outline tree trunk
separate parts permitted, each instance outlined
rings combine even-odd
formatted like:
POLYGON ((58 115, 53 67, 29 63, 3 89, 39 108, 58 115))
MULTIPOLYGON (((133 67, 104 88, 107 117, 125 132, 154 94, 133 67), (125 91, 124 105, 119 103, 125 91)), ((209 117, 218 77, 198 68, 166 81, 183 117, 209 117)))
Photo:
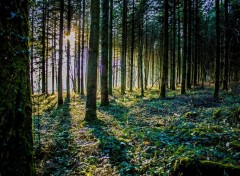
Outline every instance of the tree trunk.
POLYGON ((135 0, 133 0, 132 8, 133 8, 132 20, 131 24, 132 22, 131 41, 131 58, 130 63, 131 61, 130 66, 130 92, 134 91, 133 90, 133 68, 134 62, 133 64, 134 60, 134 34, 135 30, 134 29, 135 25, 134 21, 135 13, 135 0))
POLYGON ((123 0, 123 8, 122 25, 122 47, 121 64, 121 94, 125 94, 126 86, 126 49, 127 37, 126 33, 127 31, 126 26, 127 28, 126 20, 127 22, 127 0, 123 0))
POLYGON ((223 90, 228 90, 228 86, 229 76, 228 78, 229 72, 229 48, 228 50, 229 46, 229 40, 228 31, 229 31, 228 27, 229 29, 228 22, 229 24, 228 19, 228 6, 229 0, 225 0, 224 3, 224 9, 225 21, 225 25, 224 42, 225 42, 224 49, 224 73, 223 86, 223 90))
POLYGON ((0 85, 0 115, 1 119, 0 128, 0 139, 1 143, 0 156, 0 173, 2 176, 25 175, 35 175, 35 167, 33 153, 32 121, 31 97, 30 78, 29 48, 28 39, 29 33, 28 18, 29 2, 28 0, 16 1, 8 0, 10 1, 0 1, 0 47, 0 85))
POLYGON ((185 88, 186 80, 186 68, 187 52, 187 4, 188 0, 184 0, 184 14, 183 31, 183 48, 182 65, 182 75, 181 90, 181 94, 185 94, 186 92, 186 86, 185 88))
POLYGON ((219 94, 219 85, 220 69, 220 13, 219 4, 219 0, 215 0, 216 12, 216 52, 215 69, 215 85, 214 94, 214 98, 218 98, 219 94))
POLYGON ((46 2, 47 1, 43 0, 42 5, 43 6, 42 9, 42 42, 41 40, 42 44, 42 93, 45 94, 46 92, 46 81, 45 66, 45 50, 46 48, 45 43, 46 45, 45 40, 45 30, 46 14, 46 2))
POLYGON ((102 19, 101 42, 101 64, 102 68, 101 73, 101 106, 106 106, 109 104, 108 93, 108 22, 109 0, 102 0, 102 19))
POLYGON ((61 105, 63 104, 63 100, 62 83, 62 70, 63 54, 63 21, 64 5, 64 0, 61 0, 60 3, 60 26, 59 31, 60 29, 59 42, 59 58, 58 75, 58 104, 61 105))
POLYGON ((172 90, 175 90, 176 70, 176 58, 175 58, 176 56, 175 51, 176 53, 175 49, 176 43, 176 3, 174 0, 173 9, 173 35, 172 33, 173 37, 173 41, 172 56, 172 65, 171 69, 172 67, 171 72, 171 86, 170 86, 172 90))
POLYGON ((32 14, 31 25, 31 64, 30 62, 31 66, 31 93, 34 94, 34 82, 33 78, 34 68, 34 51, 33 53, 34 49, 34 43, 33 45, 34 41, 34 18, 35 10, 33 6, 32 8, 32 12, 31 16, 32 14))
POLYGON ((81 81, 80 77, 81 71, 80 72, 81 60, 81 45, 80 47, 81 41, 80 43, 81 37, 80 38, 81 34, 81 13, 82 15, 81 10, 81 0, 79 0, 79 19, 78 34, 78 53, 77 68, 77 82, 78 92, 80 95, 81 89, 81 81))
POLYGON ((81 55, 82 53, 81 64, 81 96, 84 96, 84 66, 83 68, 84 60, 84 43, 85 27, 85 0, 83 0, 83 16, 82 21, 83 19, 82 24, 82 51, 81 55))
POLYGON ((168 82, 167 78, 168 72, 168 1, 166 0, 164 0, 164 37, 163 41, 164 43, 163 58, 162 75, 161 81, 160 94, 160 98, 165 98, 166 96, 166 87, 168 82))
POLYGON ((89 49, 89 53, 87 79, 87 96, 86 109, 85 120, 86 120, 90 121, 95 119, 97 115, 96 114, 96 101, 97 81, 97 67, 98 63, 99 45, 99 23, 100 9, 100 5, 99 0, 91 0, 91 21, 90 34, 89 49))
POLYGON ((192 25, 192 20, 191 15, 192 17, 191 8, 192 4, 191 0, 189 0, 188 3, 188 34, 187 38, 188 42, 187 57, 187 89, 191 89, 191 73, 192 57, 192 52, 191 48, 192 46, 191 35, 192 31, 191 27, 192 29, 191 23, 192 25))
POLYGON ((198 0, 196 0, 195 9, 195 18, 196 22, 195 31, 195 50, 194 65, 194 77, 193 82, 195 87, 197 85, 198 69, 198 58, 199 54, 198 56, 199 50, 198 52, 199 48, 198 49, 199 41, 199 17, 198 15, 199 11, 198 7, 199 8, 198 0))
MULTIPOLYGON (((68 37, 67 42, 67 82, 66 80, 67 84, 66 86, 67 90, 67 99, 70 100, 70 58, 71 60, 70 51, 70 40, 68 37)), ((67 22, 67 35, 69 36, 71 32, 71 12, 72 14, 71 9, 71 0, 68 0, 68 7, 67 22)))
MULTIPOLYGON (((49 49, 49 29, 48 31, 47 29, 46 40, 46 75, 45 73, 46 79, 46 85, 45 83, 46 87, 45 89, 47 96, 48 94, 48 65, 49 49)), ((46 8, 46 19, 45 17, 46 21, 46 28, 48 29, 49 27, 49 9, 46 8)), ((49 3, 48 4, 48 0, 46 3, 47 3, 47 7, 49 3)))
POLYGON ((113 71, 112 64, 113 58, 112 60, 113 54, 113 50, 112 52, 113 46, 113 42, 112 44, 113 36, 113 0, 110 0, 109 18, 109 30, 108 28, 109 34, 109 41, 108 39, 109 45, 108 43, 109 47, 109 57, 108 55, 109 59, 108 64, 109 64, 108 73, 108 78, 109 82, 108 83, 108 87, 109 95, 112 95, 113 79, 113 71))

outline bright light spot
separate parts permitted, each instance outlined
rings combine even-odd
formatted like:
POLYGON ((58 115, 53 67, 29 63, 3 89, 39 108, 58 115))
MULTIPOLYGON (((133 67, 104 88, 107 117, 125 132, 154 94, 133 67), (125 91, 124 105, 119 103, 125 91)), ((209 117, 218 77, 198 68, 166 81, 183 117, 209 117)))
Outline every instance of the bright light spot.
POLYGON ((70 41, 70 45, 73 46, 75 43, 75 32, 71 31, 70 33, 71 34, 66 36, 66 40, 69 40, 70 41))

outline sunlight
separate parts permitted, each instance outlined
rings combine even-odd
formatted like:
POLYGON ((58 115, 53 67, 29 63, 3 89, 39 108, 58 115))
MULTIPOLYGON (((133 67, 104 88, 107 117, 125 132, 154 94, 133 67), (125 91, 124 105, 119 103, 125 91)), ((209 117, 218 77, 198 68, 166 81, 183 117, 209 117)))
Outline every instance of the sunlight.
POLYGON ((66 35, 66 40, 69 40, 70 41, 70 45, 73 46, 75 43, 75 33, 76 32, 72 31, 71 30, 70 35, 66 35))

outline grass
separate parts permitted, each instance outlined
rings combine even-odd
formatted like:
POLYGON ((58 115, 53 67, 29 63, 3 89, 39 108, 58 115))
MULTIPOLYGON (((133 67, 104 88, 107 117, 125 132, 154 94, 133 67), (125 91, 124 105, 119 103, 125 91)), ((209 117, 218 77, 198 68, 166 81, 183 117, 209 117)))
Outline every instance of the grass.
POLYGON ((216 100, 212 97, 213 91, 211 88, 188 91, 186 95, 180 95, 179 90, 175 91, 168 91, 168 98, 163 100, 158 99, 158 90, 153 89, 145 92, 145 97, 139 97, 139 91, 127 92, 126 95, 121 95, 118 89, 114 91, 114 96, 110 98, 110 107, 100 107, 98 102, 98 117, 95 121, 86 123, 84 120, 85 104, 85 99, 81 98, 76 94, 72 94, 70 102, 65 102, 63 106, 57 106, 57 96, 34 96, 33 110, 34 130, 34 144, 36 153, 37 171, 38 175, 100 175, 104 176, 115 175, 169 175, 173 172, 174 164, 179 158, 186 157, 217 162, 225 164, 236 165, 240 165, 240 132, 239 128, 240 104, 240 96, 232 93, 220 93, 220 99, 216 100))

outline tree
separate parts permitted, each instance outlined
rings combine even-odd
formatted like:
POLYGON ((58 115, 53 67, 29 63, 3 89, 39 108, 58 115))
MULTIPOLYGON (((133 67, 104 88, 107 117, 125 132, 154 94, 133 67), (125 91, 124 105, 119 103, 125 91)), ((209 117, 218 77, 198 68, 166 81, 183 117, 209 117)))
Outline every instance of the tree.
POLYGON ((225 21, 225 25, 224 40, 225 44, 224 45, 224 73, 223 86, 223 90, 228 90, 228 80, 229 80, 228 76, 229 72, 228 74, 229 66, 229 48, 228 50, 229 46, 229 39, 228 32, 229 31, 228 27, 229 29, 228 22, 229 24, 228 19, 228 1, 230 0, 225 0, 224 3, 224 9, 225 21))
POLYGON ((193 83, 195 87, 197 84, 197 77, 199 76, 198 73, 198 61, 199 53, 198 55, 199 51, 199 1, 197 0, 195 0, 195 24, 196 22, 195 27, 195 43, 194 64, 194 68, 193 83))
POLYGON ((126 25, 127 21, 127 0, 123 0, 123 4, 122 17, 122 43, 121 60, 121 93, 124 94, 125 94, 126 86, 126 52, 127 38, 127 34, 126 36, 127 30, 127 23, 126 25))
POLYGON ((0 91, 0 115, 1 119, 0 128, 0 139, 1 143, 0 156, 0 173, 2 176, 17 175, 35 175, 35 169, 33 155, 32 121, 31 98, 29 63, 29 51, 28 39, 29 33, 28 18, 28 14, 29 1, 27 0, 17 1, 9 0, 0 2, 0 41, 1 39, 0 48, 0 84, 1 82, 0 91))
POLYGON ((63 21, 64 5, 64 0, 61 0, 60 3, 60 26, 59 31, 60 29, 59 40, 59 57, 58 74, 58 103, 59 105, 63 104, 63 100, 62 85, 62 70, 63 54, 63 21))
POLYGON ((85 27, 85 0, 83 0, 83 14, 82 21, 83 19, 82 24, 82 51, 81 55, 82 53, 81 66, 81 95, 84 96, 84 70, 83 72, 84 66, 83 67, 84 61, 84 43, 85 27))
POLYGON ((45 36, 46 30, 45 32, 46 24, 46 2, 47 1, 43 0, 42 5, 42 42, 41 40, 42 44, 42 93, 46 93, 46 73, 45 69, 46 71, 45 67, 46 69, 45 64, 45 56, 46 44, 45 40, 46 34, 45 36))
POLYGON ((187 51, 187 4, 188 0, 184 0, 184 14, 183 31, 183 48, 182 65, 182 77, 181 90, 181 94, 185 94, 186 93, 186 89, 185 85, 186 81, 186 67, 187 51))
POLYGON ((134 21, 135 15, 135 0, 133 0, 132 5, 132 19, 131 23, 132 23, 131 29, 132 27, 131 32, 131 58, 130 63, 131 61, 130 66, 130 91, 134 90, 133 89, 133 73, 134 57, 134 45, 135 29, 135 25, 134 21))
POLYGON ((113 0, 110 0, 109 17, 109 40, 108 38, 109 45, 108 66, 108 87, 109 95, 112 95, 113 79, 112 61, 113 53, 112 48, 113 50, 113 45, 112 41, 113 37, 113 0))
POLYGON ((102 0, 102 19, 101 42, 101 68, 102 66, 101 75, 101 106, 105 106, 109 104, 108 93, 108 22, 109 0, 102 0))
POLYGON ((218 98, 219 92, 219 86, 220 70, 220 15, 219 0, 215 0, 216 20, 216 51, 215 68, 215 85, 214 94, 214 98, 218 98))
POLYGON ((78 33, 78 45, 77 49, 78 47, 78 51, 77 66, 77 79, 78 91, 79 95, 81 91, 81 86, 80 82, 81 84, 80 76, 81 72, 80 68, 81 62, 81 49, 80 42, 81 36, 80 38, 81 34, 81 1, 83 0, 79 0, 79 18, 78 33))
POLYGON ((173 7, 173 30, 172 34, 173 38, 172 57, 171 72, 171 83, 170 88, 173 90, 175 90, 175 83, 176 77, 175 79, 176 71, 176 56, 175 52, 176 53, 175 49, 176 45, 176 3, 174 0, 173 7))
POLYGON ((160 94, 160 98, 165 98, 166 96, 166 87, 168 83, 167 77, 168 73, 168 1, 166 0, 164 0, 164 38, 163 43, 164 41, 163 59, 162 74, 161 83, 160 94))
POLYGON ((99 0, 91 0, 91 9, 90 7, 91 15, 91 24, 90 31, 89 50, 88 66, 87 73, 87 96, 86 109, 85 120, 90 121, 95 119, 96 117, 96 100, 97 80, 97 64, 99 51, 99 23, 100 9, 100 5, 99 0))
MULTIPOLYGON (((71 60, 70 51, 70 40, 68 37, 67 44, 67 87, 66 85, 67 89, 67 99, 70 100, 70 58, 71 60)), ((69 36, 71 32, 71 12, 72 14, 71 9, 71 0, 68 0, 68 8, 67 23, 67 36, 69 36)))
POLYGON ((188 42, 187 46, 188 44, 187 53, 187 89, 191 89, 191 72, 192 68, 191 70, 192 60, 192 52, 191 54, 192 50, 191 48, 192 46, 192 42, 191 38, 192 28, 191 30, 192 26, 191 27, 192 23, 191 12, 192 7, 191 9, 192 4, 191 0, 189 0, 188 3, 188 33, 187 38, 188 42))

